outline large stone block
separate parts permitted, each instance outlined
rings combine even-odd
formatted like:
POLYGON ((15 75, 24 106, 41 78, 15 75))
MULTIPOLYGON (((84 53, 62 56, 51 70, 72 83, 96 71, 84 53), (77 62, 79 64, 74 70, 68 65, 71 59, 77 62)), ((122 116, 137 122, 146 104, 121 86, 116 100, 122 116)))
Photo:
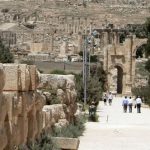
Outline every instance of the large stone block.
MULTIPOLYGON (((43 129, 47 130, 45 129, 47 129, 51 128, 52 124, 53 126, 55 122, 52 122, 52 110, 45 106, 44 106, 42 111, 43 117, 43 127, 42 125, 43 129)), ((54 121, 54 120, 53 119, 53 121, 54 121)))
POLYGON ((57 146, 58 144, 58 147, 64 150, 78 150, 79 144, 80 142, 78 138, 72 138, 58 137, 53 137, 53 139, 56 144, 57 146))
POLYGON ((6 82, 3 90, 6 91, 27 91, 29 90, 30 82, 29 68, 28 65, 24 64, 4 64, 4 72, 6 76, 6 81, 8 82, 6 82))
POLYGON ((35 65, 31 65, 29 66, 30 78, 31 80, 30 85, 30 89, 28 90, 36 90, 37 87, 39 83, 39 78, 37 70, 35 65))
POLYGON ((59 119, 66 119, 66 111, 65 113, 66 109, 66 105, 59 104, 56 104, 52 105, 46 105, 43 107, 43 111, 46 112, 51 112, 52 118, 52 120, 53 124, 57 122, 58 122, 59 119))
POLYGON ((53 89, 59 89, 57 88, 64 89, 66 88, 66 79, 65 79, 61 76, 53 74, 41 74, 41 79, 40 83, 39 88, 42 88, 49 87, 53 89))
POLYGON ((5 80, 8 82, 6 82, 3 90, 6 91, 18 91, 19 87, 18 88, 19 83, 19 79, 18 72, 19 69, 18 64, 4 64, 3 67, 4 65, 5 80))
POLYGON ((19 91, 29 91, 30 83, 30 79, 29 66, 25 64, 19 64, 19 75, 18 73, 19 81, 19 91))

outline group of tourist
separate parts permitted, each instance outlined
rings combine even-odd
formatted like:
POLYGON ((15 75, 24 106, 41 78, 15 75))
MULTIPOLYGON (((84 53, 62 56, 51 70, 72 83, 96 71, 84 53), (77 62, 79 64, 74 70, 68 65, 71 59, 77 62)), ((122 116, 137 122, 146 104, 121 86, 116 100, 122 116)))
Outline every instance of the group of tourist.
POLYGON ((142 100, 140 96, 138 96, 135 100, 135 102, 133 102, 133 100, 130 96, 129 98, 126 96, 125 96, 122 101, 122 104, 124 113, 126 113, 128 108, 129 108, 129 113, 132 113, 132 107, 135 106, 133 107, 137 108, 137 113, 141 113, 141 108, 142 100))
POLYGON ((110 91, 107 95, 105 92, 103 99, 104 100, 104 104, 107 105, 107 100, 110 106, 112 104, 113 96, 113 95, 110 91))
MULTIPOLYGON (((134 105, 134 108, 137 108, 137 113, 141 113, 141 108, 142 100, 140 96, 138 96, 135 100, 134 102, 132 98, 133 97, 129 97, 125 96, 122 101, 123 111, 125 114, 129 108, 129 113, 132 113, 132 109, 134 105)), ((106 92, 103 97, 104 105, 107 105, 107 102, 110 106, 112 104, 113 96, 114 95, 110 92, 107 94, 106 92)))

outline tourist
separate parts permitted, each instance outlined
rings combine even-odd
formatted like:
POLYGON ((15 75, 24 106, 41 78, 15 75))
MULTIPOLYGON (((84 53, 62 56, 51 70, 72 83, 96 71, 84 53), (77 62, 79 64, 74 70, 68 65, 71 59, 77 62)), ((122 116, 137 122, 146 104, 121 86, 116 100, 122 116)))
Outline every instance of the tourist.
POLYGON ((96 111, 96 107, 94 99, 89 106, 89 115, 91 115, 91 114, 96 112, 95 109, 96 111))
POLYGON ((104 101, 104 105, 107 105, 107 96, 105 92, 103 99, 104 101))
POLYGON ((136 101, 137 113, 141 113, 141 107, 142 101, 139 95, 136 99, 136 101))
POLYGON ((108 97, 109 105, 111 105, 112 104, 113 96, 111 92, 110 91, 108 97))
POLYGON ((132 112, 133 101, 131 97, 129 97, 128 102, 129 109, 129 113, 133 113, 132 112))
POLYGON ((123 110, 125 114, 127 112, 128 100, 128 99, 126 95, 122 102, 123 110))

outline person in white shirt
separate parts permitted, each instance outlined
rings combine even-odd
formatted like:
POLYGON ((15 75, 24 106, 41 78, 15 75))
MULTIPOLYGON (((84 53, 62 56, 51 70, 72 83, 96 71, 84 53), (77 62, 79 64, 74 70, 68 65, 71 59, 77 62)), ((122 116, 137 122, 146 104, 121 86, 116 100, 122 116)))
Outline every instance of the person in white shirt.
POLYGON ((132 112, 133 101, 131 97, 129 97, 128 102, 129 109, 129 113, 133 113, 132 112))
POLYGON ((103 98, 104 102, 104 105, 107 105, 107 96, 108 95, 104 94, 103 98))
POLYGON ((142 101, 139 95, 136 99, 136 101, 137 113, 141 113, 141 107, 142 101))
POLYGON ((126 95, 123 99, 122 104, 124 113, 128 112, 127 111, 128 103, 128 99, 126 95))
POLYGON ((109 105, 111 105, 112 104, 113 96, 111 92, 109 92, 108 99, 109 105))

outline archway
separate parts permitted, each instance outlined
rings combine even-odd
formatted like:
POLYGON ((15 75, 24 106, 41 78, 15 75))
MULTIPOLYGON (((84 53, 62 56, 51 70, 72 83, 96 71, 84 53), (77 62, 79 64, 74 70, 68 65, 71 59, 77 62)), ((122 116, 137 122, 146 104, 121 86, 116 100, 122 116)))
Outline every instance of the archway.
POLYGON ((122 94, 123 88, 123 69, 119 66, 115 66, 115 67, 117 70, 117 84, 116 82, 117 86, 117 91, 115 91, 119 94, 122 94))
POLYGON ((109 74, 110 72, 109 85, 109 90, 118 94, 122 94, 123 92, 123 68, 119 65, 114 65, 116 66, 112 66, 109 70, 110 71, 109 74))
POLYGON ((145 51, 146 47, 146 44, 144 44, 140 45, 138 48, 137 46, 136 53, 136 58, 142 58, 146 57, 146 52, 145 54, 146 49, 145 51))

